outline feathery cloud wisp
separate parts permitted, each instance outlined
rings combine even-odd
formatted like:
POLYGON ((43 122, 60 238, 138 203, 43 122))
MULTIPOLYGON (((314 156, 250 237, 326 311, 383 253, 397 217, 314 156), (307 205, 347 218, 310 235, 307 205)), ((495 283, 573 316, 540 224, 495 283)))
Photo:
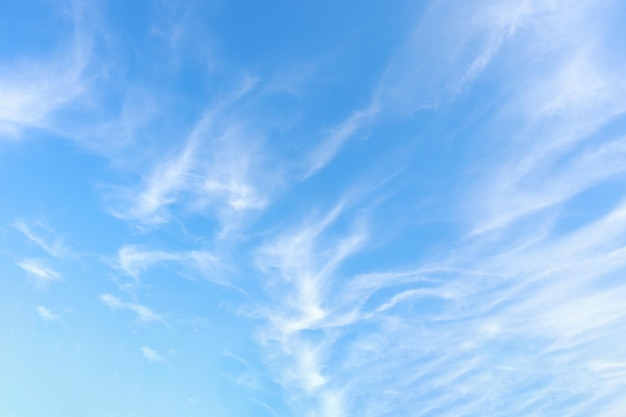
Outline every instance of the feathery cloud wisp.
POLYGON ((225 280, 219 272, 221 264, 218 258, 208 251, 199 250, 185 251, 163 251, 144 249, 136 246, 126 245, 121 248, 118 252, 117 266, 126 274, 137 279, 138 279, 142 272, 159 264, 169 262, 183 265, 184 267, 196 272, 207 279, 216 282, 222 282, 225 280))
POLYGON ((24 236, 37 245, 46 252, 51 255, 58 258, 64 258, 74 256, 73 252, 57 237, 54 231, 44 224, 38 223, 30 225, 20 220, 16 220, 14 223, 14 227, 21 232, 24 236))
POLYGON ((344 144, 372 124, 378 114, 380 109, 376 104, 372 103, 366 109, 355 111, 352 115, 330 130, 317 147, 310 155, 304 176, 304 178, 307 178, 323 168, 339 153, 344 144))
POLYGON ((84 23, 85 15, 85 6, 76 2, 70 15, 75 30, 69 42, 71 46, 69 50, 61 50, 51 59, 44 61, 30 60, 0 66, 0 90, 3 96, 0 106, 0 138, 19 139, 24 129, 52 127, 50 119, 54 112, 73 102, 83 95, 87 89, 87 83, 83 73, 90 58, 90 40, 84 23))
POLYGON ((38 314, 43 320, 48 321, 56 321, 60 320, 60 316, 54 313, 49 309, 43 306, 37 306, 36 310, 38 314))
POLYGON ((36 259, 23 259, 16 264, 25 271, 31 276, 36 279, 39 284, 46 284, 53 281, 61 280, 61 275, 57 272, 51 268, 47 266, 42 260, 36 259))
POLYGON ((265 163, 261 141, 253 134, 247 131, 243 123, 237 121, 237 116, 230 114, 232 103, 243 92, 205 112, 187 138, 181 150, 172 156, 156 161, 151 172, 144 176, 138 189, 126 190, 119 198, 113 211, 118 217, 134 220, 145 226, 152 226, 166 223, 171 219, 174 208, 182 214, 192 212, 212 213, 218 218, 226 231, 235 228, 238 218, 247 212, 261 210, 269 204, 270 196, 279 180, 260 167, 265 163), (262 180, 265 187, 260 186, 262 180))
POLYGON ((137 314, 139 322, 147 323, 153 321, 159 321, 163 318, 144 305, 134 302, 125 302, 110 294, 106 293, 100 295, 100 300, 108 307, 114 310, 128 310, 137 314))

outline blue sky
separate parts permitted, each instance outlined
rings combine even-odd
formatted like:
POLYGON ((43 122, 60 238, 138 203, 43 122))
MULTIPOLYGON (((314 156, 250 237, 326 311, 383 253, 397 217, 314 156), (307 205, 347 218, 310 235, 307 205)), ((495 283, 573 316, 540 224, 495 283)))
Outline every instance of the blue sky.
POLYGON ((10 0, 0 3, 0 415, 10 417, 186 417, 569 416, 623 417, 626 406, 626 93, 626 3, 615 0, 369 1, 122 1, 10 0))

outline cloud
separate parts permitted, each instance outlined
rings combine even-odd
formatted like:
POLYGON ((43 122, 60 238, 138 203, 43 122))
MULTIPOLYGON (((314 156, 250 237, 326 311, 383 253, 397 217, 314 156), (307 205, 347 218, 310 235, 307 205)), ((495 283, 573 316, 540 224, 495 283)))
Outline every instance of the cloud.
MULTIPOLYGON (((620 416, 626 405, 623 394, 626 378, 623 301, 626 297, 626 201, 600 201, 583 193, 624 182, 626 139, 619 133, 626 95, 622 65, 604 56, 602 24, 612 2, 581 2, 571 6, 552 1, 524 1, 432 2, 405 44, 394 55, 373 94, 372 104, 355 111, 323 135, 318 147, 298 165, 309 182, 356 138, 384 117, 409 116, 422 109, 444 109, 454 117, 434 115, 432 141, 442 140, 448 123, 463 125, 462 145, 450 140, 451 153, 480 145, 460 159, 473 159, 472 174, 445 172, 451 189, 467 191, 460 199, 444 202, 457 206, 460 220, 426 230, 411 229, 416 213, 406 200, 392 200, 393 213, 408 213, 410 222, 380 215, 380 229, 400 222, 408 234, 384 249, 359 203, 344 200, 318 215, 306 213, 296 220, 278 209, 243 236, 218 247, 246 267, 252 251, 255 270, 246 276, 251 302, 241 309, 253 316, 263 366, 284 391, 279 396, 292 410, 283 414, 331 417, 421 414, 435 416, 492 415, 565 415, 620 416), (494 100, 491 108, 467 128, 467 108, 494 100), (440 240, 439 231, 446 237, 436 253, 422 253, 440 240), (466 92, 472 99, 453 106, 466 92)), ((216 220, 223 230, 232 230, 272 204, 282 183, 304 179, 286 179, 278 157, 269 154, 264 135, 252 128, 240 107, 256 82, 250 79, 240 91, 205 111, 190 130, 179 147, 151 149, 141 161, 127 169, 140 179, 109 202, 115 215, 147 230, 171 223, 190 229, 180 218, 200 213, 216 220)), ((209 250, 163 250, 150 246, 124 245, 119 249, 113 267, 136 280, 152 268, 174 265, 223 284, 221 259, 209 250)), ((47 226, 16 221, 14 226, 51 256, 62 258, 70 252, 47 226)), ((141 323, 163 320, 161 316, 133 298, 129 301, 104 292, 99 299, 108 309, 132 312, 141 323)), ((9 128, 42 125, 63 103, 34 113, 33 122, 19 119, 34 100, 17 107, 9 128)), ((24 259, 17 265, 42 282, 60 279, 60 275, 37 259, 24 259)), ((252 372, 235 375, 234 382, 263 393, 265 379, 252 372)), ((145 345, 140 352, 148 362, 167 362, 166 356, 145 345)), ((36 311, 43 320, 60 320, 55 313, 40 305, 36 311)), ((404 178, 409 182, 421 181, 430 171, 417 169, 404 178)), ((176 43, 177 28, 172 26, 171 43, 176 43)))
POLYGON ((482 214, 481 225, 472 233, 483 233, 507 226, 524 216, 556 206, 566 204, 568 200, 588 189, 622 175, 626 171, 625 162, 626 139, 621 138, 610 142, 581 147, 567 152, 554 152, 549 156, 545 156, 540 160, 534 156, 530 156, 531 160, 522 161, 530 165, 515 172, 522 165, 511 161, 511 165, 502 167, 503 174, 496 178, 490 179, 491 183, 483 188, 480 207, 482 214))
POLYGON ((129 209, 125 212, 118 213, 121 217, 135 219, 144 224, 159 224, 167 221, 169 217, 167 207, 174 203, 185 190, 192 176, 192 169, 194 165, 195 147, 194 143, 188 143, 179 155, 162 162, 154 169, 152 174, 146 177, 143 188, 131 202, 129 209))
POLYGON ((406 41, 395 53, 380 78, 367 107, 355 112, 328 132, 308 158, 306 171, 303 177, 307 178, 326 166, 340 151, 346 142, 379 120, 386 118, 408 117, 419 110, 432 109, 452 102, 485 71, 505 46, 506 42, 522 31, 543 23, 544 16, 555 12, 550 1, 524 2, 520 4, 510 1, 501 2, 481 1, 476 4, 459 5, 454 2, 442 1, 431 4, 416 23, 415 28, 406 41))
POLYGON ((367 127, 372 124, 379 112, 378 106, 372 103, 366 108, 362 110, 358 110, 339 124, 331 129, 312 152, 308 158, 306 170, 303 178, 307 178, 323 168, 338 154, 345 143, 363 131, 367 127))
POLYGON ((62 63, 48 63, 49 67, 44 69, 47 65, 43 63, 35 66, 26 65, 14 72, 0 71, 0 88, 3 92, 3 99, 0 105, 0 135, 14 139, 19 137, 23 129, 30 128, 41 128, 46 126, 51 113, 72 101, 81 95, 84 88, 79 77, 81 64, 60 62, 62 63))
POLYGON ((73 252, 57 237, 55 232, 43 223, 37 223, 30 225, 20 220, 16 220, 14 223, 14 227, 22 233, 27 238, 49 254, 57 258, 65 258, 74 256, 73 252))
MULTIPOLYGON (((620 278, 626 271, 624 201, 602 204, 602 209, 582 193, 623 182, 626 150, 624 139, 614 124, 626 109, 621 63, 607 59, 600 40, 602 20, 584 16, 608 16, 608 3, 585 2, 572 9, 553 2, 520 2, 521 4, 490 2, 456 8, 451 2, 438 2, 384 75, 374 99, 380 106, 376 119, 393 112, 406 116, 422 108, 440 108, 467 92, 475 95, 473 83, 496 65, 498 95, 486 121, 477 124, 473 133, 481 145, 471 170, 484 176, 460 176, 452 186, 468 191, 457 203, 460 222, 471 232, 449 243, 450 250, 423 259, 418 238, 415 250, 416 262, 402 267, 353 273, 349 266, 366 265, 378 254, 369 251, 367 227, 350 222, 352 211, 343 204, 323 216, 290 225, 260 247, 256 261, 267 297, 257 313, 266 321, 258 336, 266 361, 296 412, 317 416, 359 416, 402 415, 415 411, 433 416, 493 414, 493 409, 506 409, 509 416, 562 414, 567 415, 615 415, 623 401, 624 316, 622 305, 626 286, 620 278), (434 49, 432 36, 439 30, 451 35, 434 49)), ((322 168, 341 148, 328 147, 330 158, 320 158, 322 168)), ((476 99, 482 104, 492 96, 476 99)))
POLYGON ((61 280, 61 276, 59 273, 47 266, 45 264, 42 260, 36 259, 25 259, 18 262, 17 265, 25 271, 31 276, 36 279, 38 283, 44 285, 52 281, 61 280))
POLYGON ((336 308, 331 295, 336 289, 332 279, 342 262, 360 249, 367 238, 364 224, 357 222, 346 236, 336 236, 329 231, 345 213, 346 204, 338 204, 321 218, 311 218, 303 224, 286 231, 261 247, 257 255, 257 267, 262 271, 269 298, 268 304, 262 307, 259 313, 267 319, 268 325, 262 332, 260 340, 271 353, 268 358, 278 373, 277 378, 287 392, 293 392, 296 386, 317 401, 313 408, 339 414, 341 400, 339 392, 332 394, 333 388, 328 386, 331 379, 325 372, 325 359, 331 350, 333 338, 326 338, 319 330, 335 320, 336 308))
POLYGON ((151 348, 146 346, 145 346, 141 348, 141 351, 143 355, 148 361, 153 362, 165 362, 165 357, 164 357, 151 348))
POLYGON ((152 227, 170 222, 175 211, 178 215, 193 213, 213 214, 219 220, 225 233, 237 226, 238 221, 248 213, 263 210, 269 203, 272 194, 281 181, 281 174, 275 169, 268 168, 261 135, 250 130, 236 109, 236 103, 254 87, 254 81, 247 80, 239 90, 207 110, 198 120, 181 148, 155 161, 151 168, 140 173, 142 180, 138 186, 120 190, 111 196, 112 210, 115 215, 121 218, 135 221, 145 227, 152 227))
POLYGON ((433 415, 480 414, 496 404, 510 402, 509 415, 545 412, 553 407, 572 414, 603 414, 602 410, 619 399, 614 387, 625 380, 618 368, 597 366, 598 360, 618 364, 625 349, 618 347, 625 316, 620 302, 626 287, 619 278, 626 267, 623 257, 624 202, 620 202, 611 212, 563 234, 543 235, 527 244, 488 243, 480 236, 447 264, 399 273, 385 273, 336 279, 337 286, 326 292, 325 306, 344 305, 338 310, 326 309, 327 316, 357 309, 356 320, 324 320, 327 324, 342 323, 325 331, 323 322, 307 328, 307 340, 325 348, 316 357, 316 370, 324 370, 325 385, 340 393, 338 400, 345 408, 336 415, 358 414, 376 416, 420 407, 433 415), (603 373, 610 375, 598 383, 603 373), (554 402, 554 394, 563 400, 554 402))
POLYGON ((60 316, 54 313, 49 309, 43 306, 37 306, 36 310, 39 316, 45 321, 56 321, 60 320, 60 316))
MULTIPOLYGON (((527 80, 518 87, 512 87, 512 93, 502 105, 502 110, 486 130, 512 131, 506 138, 508 151, 502 153, 495 167, 491 164, 484 180, 470 190, 476 215, 473 233, 497 231, 524 217, 551 208, 558 208, 575 196, 601 183, 622 175, 623 138, 602 135, 603 128, 626 112, 626 84, 620 76, 626 66, 619 62, 605 66, 607 52, 597 38, 604 23, 588 17, 607 12, 611 8, 594 2, 584 2, 563 14, 558 7, 547 13, 534 23, 537 33, 532 41, 517 49, 515 61, 521 59, 534 61, 532 66, 513 69, 504 82, 513 86, 518 79, 527 80), (499 175, 492 175, 494 168, 499 175)), ((516 67, 516 61, 509 66, 516 67)))
MULTIPOLYGON (((472 83, 485 73, 494 62, 500 60, 509 44, 522 38, 544 31, 553 24, 556 32, 559 23, 555 22, 560 16, 570 16, 577 8, 565 12, 552 0, 527 1, 523 2, 480 0, 473 3, 458 4, 452 1, 431 2, 416 20, 414 29, 402 46, 396 51, 379 82, 374 97, 384 110, 392 114, 408 116, 420 110, 433 109, 450 104, 471 87, 472 83)), ((563 37, 559 36, 547 36, 542 40, 544 47, 553 46, 563 37)))
POLYGON ((161 321, 163 318, 144 305, 134 302, 125 302, 110 294, 105 293, 100 295, 100 300, 108 307, 113 310, 128 310, 137 314, 139 322, 145 323, 153 321, 161 321))
POLYGON ((221 261, 211 253, 203 250, 183 251, 161 251, 146 249, 137 246, 125 245, 118 252, 117 265, 125 274, 138 279, 141 274, 148 269, 163 263, 173 263, 182 265, 187 268, 214 282, 224 282, 223 274, 221 272, 221 261))
POLYGON ((12 139, 18 139, 24 129, 50 127, 51 122, 50 117, 58 110, 81 97, 86 91, 86 82, 83 76, 83 72, 87 65, 90 46, 83 22, 85 9, 77 2, 72 5, 71 17, 74 28, 70 50, 62 50, 58 52, 50 59, 46 61, 26 60, 19 62, 13 62, 9 65, 0 65, 0 89, 3 93, 3 98, 0 104, 0 136, 12 139))

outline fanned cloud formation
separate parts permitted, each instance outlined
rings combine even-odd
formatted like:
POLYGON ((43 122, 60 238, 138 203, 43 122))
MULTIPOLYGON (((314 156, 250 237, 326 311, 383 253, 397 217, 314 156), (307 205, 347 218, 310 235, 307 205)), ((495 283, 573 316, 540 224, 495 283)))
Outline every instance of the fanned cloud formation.
POLYGON ((205 416, 339 417, 417 416, 623 416, 626 405, 626 99, 625 4, 615 1, 494 0, 402 2, 216 3, 145 0, 130 5, 100 2, 36 0, 0 6, 5 40, 0 43, 0 242, 1 368, 9 384, 0 386, 0 415, 205 416), (66 392, 77 394, 68 405, 66 392))

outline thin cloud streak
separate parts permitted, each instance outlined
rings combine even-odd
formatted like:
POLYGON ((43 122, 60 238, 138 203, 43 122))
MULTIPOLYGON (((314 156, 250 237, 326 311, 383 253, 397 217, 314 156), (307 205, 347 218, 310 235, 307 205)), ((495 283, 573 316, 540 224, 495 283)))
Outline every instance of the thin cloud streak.
POLYGON ((520 56, 533 56, 544 50, 546 54, 556 48, 559 52, 549 56, 549 66, 540 61, 527 75, 522 71, 512 71, 511 78, 529 79, 521 89, 514 88, 514 93, 503 106, 503 110, 488 128, 502 130, 510 128, 507 124, 512 118, 521 128, 509 137, 510 149, 496 167, 498 175, 487 174, 484 180, 471 189, 470 199, 475 198, 475 203, 468 202, 479 214, 472 234, 495 232, 506 227, 517 219, 565 204, 573 197, 603 182, 622 175, 623 138, 597 139, 604 127, 626 112, 626 85, 621 76, 626 64, 622 62, 611 66, 601 65, 606 53, 596 38, 603 22, 587 18, 607 6, 592 2, 583 2, 567 12, 559 13, 560 9, 551 10, 534 25, 541 30, 535 39, 518 52, 520 56))
POLYGON ((223 265, 219 258, 208 251, 202 250, 180 251, 164 251, 148 249, 136 246, 126 245, 119 250, 116 263, 118 268, 125 274, 138 281, 142 273, 161 264, 168 263, 178 264, 189 270, 194 272, 204 278, 216 283, 227 284, 227 281, 223 272, 223 265))
POLYGON ((525 2, 521 5, 511 1, 498 2, 488 1, 459 5, 451 1, 432 2, 415 24, 415 28, 404 43, 395 53, 380 79, 373 96, 385 112, 406 117, 420 110, 433 109, 446 105, 458 98, 489 66, 498 55, 507 41, 552 8, 548 1, 525 2), (436 38, 436 47, 432 44, 436 38))
POLYGON ((322 169, 339 153, 346 142, 360 133, 374 122, 380 110, 376 104, 372 103, 365 109, 356 111, 350 116, 336 126, 334 126, 320 142, 316 149, 311 152, 303 179, 306 179, 322 169))
POLYGON ((30 225, 20 220, 16 220, 14 223, 14 227, 22 233, 27 238, 53 257, 58 258, 70 258, 75 256, 73 252, 57 237, 55 232, 43 223, 37 223, 30 225))
POLYGON ((345 143, 381 119, 392 117, 407 117, 419 110, 435 108, 454 100, 477 78, 483 73, 497 56, 507 41, 530 24, 534 24, 533 20, 552 9, 550 2, 527 2, 514 8, 513 2, 507 2, 504 6, 495 2, 483 1, 480 8, 466 5, 460 7, 450 2, 441 2, 431 6, 403 47, 399 48, 381 77, 373 93, 369 106, 357 111, 330 130, 317 147, 311 152, 303 179, 310 177, 323 168, 339 153, 345 143), (433 26, 446 22, 457 22, 458 14, 470 14, 473 18, 456 28, 433 26), (432 37, 449 44, 446 48, 434 47, 430 44, 432 37), (445 51, 460 51, 455 57, 445 56, 445 51), (474 50, 476 44, 470 40, 478 42, 478 51, 474 50), (423 45, 427 38, 429 45, 423 45))
POLYGON ((154 321, 162 321, 163 318, 144 305, 134 302, 125 302, 118 298, 108 293, 100 294, 100 301, 113 310, 126 310, 131 311, 137 314, 137 320, 142 323, 148 323, 154 321))
POLYGON ((45 285, 51 282, 61 280, 61 276, 58 272, 51 268, 46 265, 44 261, 37 259, 28 258, 30 259, 23 259, 16 264, 32 277, 36 279, 37 283, 41 285, 45 285))

